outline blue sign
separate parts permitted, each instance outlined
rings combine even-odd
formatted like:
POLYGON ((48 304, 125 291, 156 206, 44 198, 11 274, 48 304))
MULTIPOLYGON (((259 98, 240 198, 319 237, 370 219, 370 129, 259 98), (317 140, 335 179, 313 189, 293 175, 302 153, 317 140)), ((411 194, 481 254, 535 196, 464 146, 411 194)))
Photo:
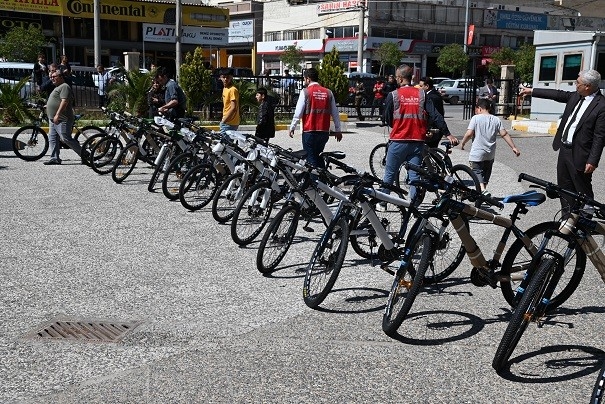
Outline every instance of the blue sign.
POLYGON ((529 30, 546 30, 547 28, 548 16, 543 14, 529 13, 509 11, 499 10, 497 18, 497 28, 500 29, 529 30))

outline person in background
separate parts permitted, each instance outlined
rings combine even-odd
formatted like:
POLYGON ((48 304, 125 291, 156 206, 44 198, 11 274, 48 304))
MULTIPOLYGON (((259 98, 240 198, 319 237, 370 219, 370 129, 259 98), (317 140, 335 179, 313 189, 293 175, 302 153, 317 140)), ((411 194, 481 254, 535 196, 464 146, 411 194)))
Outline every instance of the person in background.
MULTIPOLYGON (((386 104, 386 98, 388 94, 396 90, 399 86, 396 80, 394 75, 389 75, 386 82, 383 87, 384 104, 385 102, 386 104)), ((381 118, 382 122, 381 121, 381 126, 386 126, 385 116, 384 115, 384 111, 383 114, 381 118)))
POLYGON ((110 73, 106 71, 102 65, 97 65, 98 85, 99 105, 99 109, 107 105, 107 89, 111 83, 111 77, 110 73))
MULTIPOLYGON (((445 117, 445 112, 443 100, 441 94, 434 88, 434 84, 432 78, 426 77, 419 80, 420 88, 424 89, 426 95, 426 99, 431 101, 436 110, 443 117, 445 117)), ((443 136, 433 123, 429 121, 429 129, 436 129, 437 131, 429 132, 426 142, 427 146, 432 147, 438 147, 443 136)), ((454 145, 458 145, 458 139, 451 134, 446 138, 454 145)))
POLYGON ((165 104, 165 91, 161 84, 156 80, 154 79, 151 87, 147 95, 147 99, 149 107, 149 118, 153 118, 153 117, 158 115, 158 109, 165 104))
POLYGON ((356 84, 354 88, 355 93, 354 102, 355 107, 358 121, 362 121, 365 119, 361 111, 361 108, 362 102, 364 98, 365 87, 361 79, 362 78, 358 78, 356 82, 356 84))
POLYGON ((58 67, 55 63, 51 63, 48 67, 48 71, 49 79, 48 81, 43 82, 40 88, 40 93, 46 98, 53 90, 55 86, 53 82, 50 78, 54 72, 58 71, 58 67))
POLYGON ((281 79, 280 84, 284 91, 284 99, 286 107, 290 107, 294 104, 295 84, 296 82, 292 75, 290 74, 288 69, 284 69, 284 77, 281 79))
POLYGON ((48 136, 51 155, 51 159, 43 164, 46 165, 60 165, 62 161, 60 157, 61 142, 75 151, 78 155, 82 154, 81 145, 71 135, 74 122, 74 113, 73 109, 74 101, 73 89, 66 83, 62 74, 60 71, 54 71, 51 76, 55 86, 48 98, 46 106, 46 111, 49 121, 49 132, 48 136))
POLYGON ((383 89, 385 85, 383 78, 379 78, 374 85, 373 88, 374 97, 371 111, 370 118, 373 118, 374 116, 375 109, 378 109, 379 115, 382 118, 384 107, 384 96, 383 89))
POLYGON ((490 113, 490 107, 491 103, 488 99, 482 98, 477 100, 476 109, 476 113, 471 119, 466 132, 463 137, 460 148, 464 149, 465 144, 472 139, 472 144, 469 156, 470 165, 480 181, 481 189, 485 195, 491 196, 486 189, 490 179, 495 158, 497 135, 501 136, 504 140, 511 148, 514 154, 518 157, 521 153, 516 147, 512 139, 503 126, 501 120, 490 113))
POLYGON ((268 142, 270 139, 275 137, 275 110, 276 102, 275 98, 268 95, 266 88, 261 87, 256 90, 256 99, 259 104, 259 108, 257 118, 257 123, 255 135, 256 136, 263 139, 268 142))
POLYGON ((164 104, 158 107, 158 112, 170 119, 175 119, 184 117, 185 113, 186 97, 183 91, 177 83, 173 79, 169 78, 167 70, 165 67, 156 68, 155 79, 164 89, 164 104))
POLYGON ((488 77, 485 81, 485 86, 481 88, 480 93, 480 98, 484 98, 487 99, 493 103, 497 102, 498 96, 498 91, 496 87, 495 87, 493 83, 493 79, 489 78, 488 77))
POLYGON ((229 68, 224 68, 219 71, 219 77, 223 85, 222 95, 223 105, 223 111, 221 120, 219 126, 220 131, 223 132, 229 130, 236 130, 239 126, 240 122, 239 105, 240 107, 239 93, 238 89, 233 84, 233 70, 229 68))
MULTIPOLYGON (((599 89, 601 78, 600 72, 593 69, 580 71, 576 83, 576 91, 571 92, 561 90, 520 87, 519 95, 524 96, 529 95, 533 97, 549 99, 566 104, 563 114, 552 144, 553 150, 558 151, 557 168, 557 182, 559 186, 576 193, 582 193, 594 199, 592 176, 599 163, 605 143, 605 98, 599 89)), ((561 205, 566 211, 575 202, 567 198, 561 198, 561 205)))
POLYGON ((50 82, 48 65, 46 61, 46 57, 43 53, 39 53, 37 60, 33 67, 33 75, 34 81, 37 86, 37 90, 40 91, 44 83, 50 82))
POLYGON ((320 155, 323 151, 328 140, 330 132, 330 116, 334 122, 335 131, 334 134, 339 143, 342 139, 341 124, 339 114, 333 93, 328 89, 322 86, 318 82, 319 74, 316 68, 309 68, 303 74, 305 87, 302 92, 297 102, 294 114, 289 131, 289 136, 293 138, 296 127, 299 121, 302 121, 302 142, 303 148, 307 153, 306 161, 310 164, 316 167, 325 168, 325 164, 320 155))
POLYGON ((59 71, 61 72, 65 82, 70 86, 73 84, 72 75, 72 70, 67 57, 66 55, 62 55, 61 57, 61 61, 58 67, 59 71))

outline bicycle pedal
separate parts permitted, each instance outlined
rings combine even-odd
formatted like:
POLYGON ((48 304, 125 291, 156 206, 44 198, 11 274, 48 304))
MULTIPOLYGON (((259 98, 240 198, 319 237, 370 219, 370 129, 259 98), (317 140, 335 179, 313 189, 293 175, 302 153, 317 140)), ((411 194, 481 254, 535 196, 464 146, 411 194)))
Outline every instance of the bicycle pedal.
POLYGON ((497 288, 497 283, 498 281, 493 270, 487 270, 475 268, 471 269, 470 279, 472 284, 478 287, 483 287, 488 285, 494 289, 497 288))

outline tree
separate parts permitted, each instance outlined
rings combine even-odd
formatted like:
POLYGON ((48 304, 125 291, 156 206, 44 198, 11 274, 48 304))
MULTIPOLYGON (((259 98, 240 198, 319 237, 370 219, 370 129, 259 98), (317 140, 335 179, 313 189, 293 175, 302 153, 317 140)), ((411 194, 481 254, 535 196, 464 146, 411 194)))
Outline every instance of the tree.
POLYGON ((383 74, 384 68, 386 66, 391 66, 398 67, 402 58, 405 56, 405 53, 399 49, 399 46, 394 42, 383 42, 374 53, 375 58, 381 63, 379 72, 379 76, 383 74))
POLYGON ((37 56, 41 49, 47 42, 46 38, 40 29, 30 25, 27 29, 22 27, 17 26, 7 31, 5 35, 1 37, 0 44, 0 56, 8 61, 18 61, 27 62, 32 61, 32 63, 37 60, 37 56))
POLYGON ((123 111, 127 111, 136 116, 147 116, 148 112, 147 93, 151 86, 152 78, 151 73, 141 73, 137 70, 133 70, 124 72, 125 78, 123 81, 119 80, 110 85, 108 93, 110 101, 109 106, 110 110, 123 111))
POLYGON ((521 46, 516 52, 517 53, 516 72, 522 82, 533 83, 533 78, 535 59, 535 46, 526 43, 521 46))
POLYGON ((503 65, 516 65, 517 55, 515 51, 508 47, 503 47, 498 50, 490 55, 491 61, 489 65, 488 70, 492 76, 500 77, 501 67, 503 65))
POLYGON ((286 47, 286 48, 280 56, 280 59, 287 69, 291 70, 293 72, 300 72, 302 63, 304 59, 302 48, 298 48, 294 45, 291 45, 286 47))
POLYGON ((211 69, 207 69, 204 63, 203 51, 201 47, 197 47, 193 53, 188 52, 185 57, 185 63, 182 64, 180 70, 180 85, 187 97, 187 112, 190 116, 194 109, 202 105, 204 100, 209 98, 205 96, 210 93, 212 88, 212 73, 211 69))
POLYGON ((464 51, 463 46, 453 43, 443 47, 441 50, 437 59, 437 66, 443 73, 459 74, 466 69, 469 61, 469 58, 464 51))
POLYGON ((336 102, 340 104, 344 103, 348 94, 349 84, 348 79, 345 75, 345 66, 340 60, 338 51, 336 47, 333 47, 330 53, 325 56, 321 63, 319 70, 319 81, 324 87, 328 88, 333 92, 336 102))
POLYGON ((28 118, 30 119, 33 117, 23 102, 22 95, 23 89, 29 81, 31 77, 27 76, 20 80, 17 84, 7 83, 0 83, 0 107, 3 108, 3 112, 2 119, 4 124, 9 126, 23 122, 28 118))

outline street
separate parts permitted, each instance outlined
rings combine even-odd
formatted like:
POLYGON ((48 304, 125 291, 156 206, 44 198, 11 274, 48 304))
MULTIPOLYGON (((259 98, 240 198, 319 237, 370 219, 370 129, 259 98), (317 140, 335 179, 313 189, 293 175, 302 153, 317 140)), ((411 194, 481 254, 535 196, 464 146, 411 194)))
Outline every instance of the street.
MULTIPOLYGON (((263 277, 255 268, 257 241, 247 248, 239 248, 231 239, 228 227, 214 222, 209 207, 190 213, 177 202, 169 202, 161 192, 149 193, 146 188, 152 169, 140 165, 121 186, 81 164, 71 150, 61 150, 62 166, 43 166, 43 160, 28 163, 13 156, 8 133, 0 135, 0 238, 1 322, 0 334, 0 402, 7 403, 203 403, 518 403, 587 402, 605 353, 602 335, 604 306, 603 283, 590 262, 576 293, 539 328, 532 323, 513 354, 510 371, 499 377, 490 365, 511 311, 499 289, 473 287, 469 280, 470 266, 467 257, 450 278, 420 294, 395 340, 381 331, 382 312, 393 277, 349 250, 341 276, 320 310, 306 308, 301 294, 305 266, 321 233, 299 231, 296 242, 277 272, 263 277), (26 338, 30 333, 57 319, 126 323, 134 326, 119 343, 26 338)), ((551 150, 552 137, 513 133, 514 141, 522 153, 518 159, 500 139, 490 190, 495 197, 524 192, 530 184, 516 182, 521 171, 555 182, 556 152, 551 150)), ((351 121, 341 143, 330 140, 325 150, 344 150, 351 165, 367 169, 370 149, 386 138, 386 129, 367 121, 358 127, 351 121)), ((486 257, 491 257, 502 230, 491 223, 472 223, 471 231, 486 257)), ((556 217, 559 201, 549 200, 532 209, 518 224, 523 228, 556 217)), ((461 119, 461 107, 446 106, 446 119, 453 133, 461 138, 468 122, 461 119)), ((596 199, 605 200, 604 168, 599 167, 594 177, 596 199)), ((300 134, 291 139, 281 130, 274 143, 299 150, 300 134)), ((455 149, 451 156, 454 163, 467 163, 468 149, 455 149)))

